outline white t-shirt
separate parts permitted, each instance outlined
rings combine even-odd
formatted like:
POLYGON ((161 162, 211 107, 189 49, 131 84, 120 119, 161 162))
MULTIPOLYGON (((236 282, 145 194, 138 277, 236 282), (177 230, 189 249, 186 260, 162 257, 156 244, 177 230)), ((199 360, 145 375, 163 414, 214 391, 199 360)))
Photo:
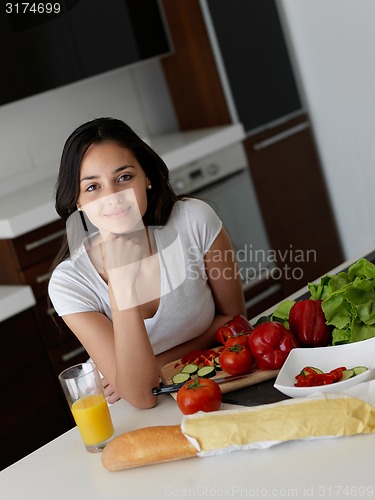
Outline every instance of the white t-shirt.
MULTIPOLYGON (((161 295, 158 309, 153 317, 145 320, 145 324, 153 350, 157 354, 198 336, 210 326, 215 313, 215 307, 211 289, 208 283, 204 263, 204 256, 210 248, 222 228, 222 223, 212 208, 203 201, 195 199, 187 199, 175 203, 166 226, 149 228, 153 233, 158 250, 161 273, 161 295)), ((107 285, 97 272, 82 245, 76 256, 70 257, 58 265, 52 275, 49 285, 49 293, 53 306, 59 316, 82 312, 100 312, 112 319, 107 285)))

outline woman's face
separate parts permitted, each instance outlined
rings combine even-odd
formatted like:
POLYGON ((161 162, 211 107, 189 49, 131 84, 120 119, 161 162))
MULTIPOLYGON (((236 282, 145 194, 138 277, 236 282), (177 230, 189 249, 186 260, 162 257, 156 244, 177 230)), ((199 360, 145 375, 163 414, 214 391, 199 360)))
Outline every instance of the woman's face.
POLYGON ((77 207, 83 210, 93 225, 98 228, 104 240, 111 234, 122 234, 139 228, 143 225, 142 218, 147 208, 147 197, 146 192, 149 182, 142 168, 131 151, 115 142, 107 142, 90 145, 81 163, 80 178, 80 192, 77 202, 77 207))

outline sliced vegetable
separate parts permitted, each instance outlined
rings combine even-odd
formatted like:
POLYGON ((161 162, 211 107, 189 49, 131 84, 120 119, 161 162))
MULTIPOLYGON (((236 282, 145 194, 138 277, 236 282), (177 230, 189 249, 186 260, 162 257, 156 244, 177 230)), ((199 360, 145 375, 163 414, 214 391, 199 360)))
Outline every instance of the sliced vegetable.
POLYGON ((203 378, 212 378, 216 373, 215 367, 213 366, 206 366, 201 368, 200 368, 197 373, 197 376, 203 378))
POLYGON ((186 373, 190 375, 191 376, 197 373, 199 368, 198 365, 197 365, 193 363, 190 363, 186 365, 181 369, 181 373, 186 373))
POLYGON ((346 380, 355 376, 355 373, 353 369, 345 369, 347 370, 343 370, 341 379, 339 380, 341 381, 346 380))
POLYGON ((172 377, 172 383, 177 384, 179 384, 187 382, 189 379, 190 381, 190 375, 187 373, 179 372, 172 377))
POLYGON ((308 366, 310 367, 306 367, 301 370, 301 375, 307 376, 308 374, 313 373, 313 374, 318 373, 320 374, 323 373, 322 370, 318 369, 319 368, 312 367, 308 366))
POLYGON ((214 360, 214 365, 217 371, 223 370, 222 369, 220 363, 219 356, 217 356, 214 360))
POLYGON ((347 380, 355 376, 368 370, 368 368, 363 366, 358 366, 353 368, 339 367, 327 372, 322 372, 321 370, 311 367, 304 367, 301 371, 295 378, 296 380, 295 387, 309 387, 326 385, 347 380))
POLYGON ((355 375, 359 375, 359 374, 363 373, 368 370, 368 368, 364 366, 357 366, 353 368, 353 370, 355 373, 355 375))
POLYGON ((341 379, 343 371, 347 369, 344 367, 339 367, 334 369, 327 373, 322 372, 318 373, 314 370, 306 366, 295 378, 296 380, 295 387, 307 387, 327 385, 336 382, 341 379))
POLYGON ((212 349, 206 349, 204 350, 195 350, 191 351, 182 357, 181 362, 184 366, 191 363, 198 365, 199 367, 204 366, 213 365, 215 357, 218 355, 216 350, 212 349))

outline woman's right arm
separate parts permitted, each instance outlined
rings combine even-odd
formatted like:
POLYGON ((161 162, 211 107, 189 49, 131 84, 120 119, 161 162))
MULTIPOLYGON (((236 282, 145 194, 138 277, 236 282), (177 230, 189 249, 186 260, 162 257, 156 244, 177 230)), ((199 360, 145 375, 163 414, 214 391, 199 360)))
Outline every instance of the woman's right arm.
POLYGON ((159 371, 155 356, 151 347, 141 314, 138 307, 121 311, 113 310, 113 323, 104 315, 98 312, 84 312, 67 315, 63 317, 66 324, 78 338, 105 378, 116 393, 135 407, 148 408, 155 406, 156 399, 151 392, 151 388, 159 384, 159 371))

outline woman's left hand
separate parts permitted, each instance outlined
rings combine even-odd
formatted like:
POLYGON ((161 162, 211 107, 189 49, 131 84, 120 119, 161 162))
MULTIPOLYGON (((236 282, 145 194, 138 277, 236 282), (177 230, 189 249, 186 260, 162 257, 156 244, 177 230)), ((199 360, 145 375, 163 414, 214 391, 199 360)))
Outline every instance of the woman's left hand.
POLYGON ((103 377, 101 380, 105 396, 109 404, 112 404, 116 402, 121 398, 113 389, 105 378, 103 377))

